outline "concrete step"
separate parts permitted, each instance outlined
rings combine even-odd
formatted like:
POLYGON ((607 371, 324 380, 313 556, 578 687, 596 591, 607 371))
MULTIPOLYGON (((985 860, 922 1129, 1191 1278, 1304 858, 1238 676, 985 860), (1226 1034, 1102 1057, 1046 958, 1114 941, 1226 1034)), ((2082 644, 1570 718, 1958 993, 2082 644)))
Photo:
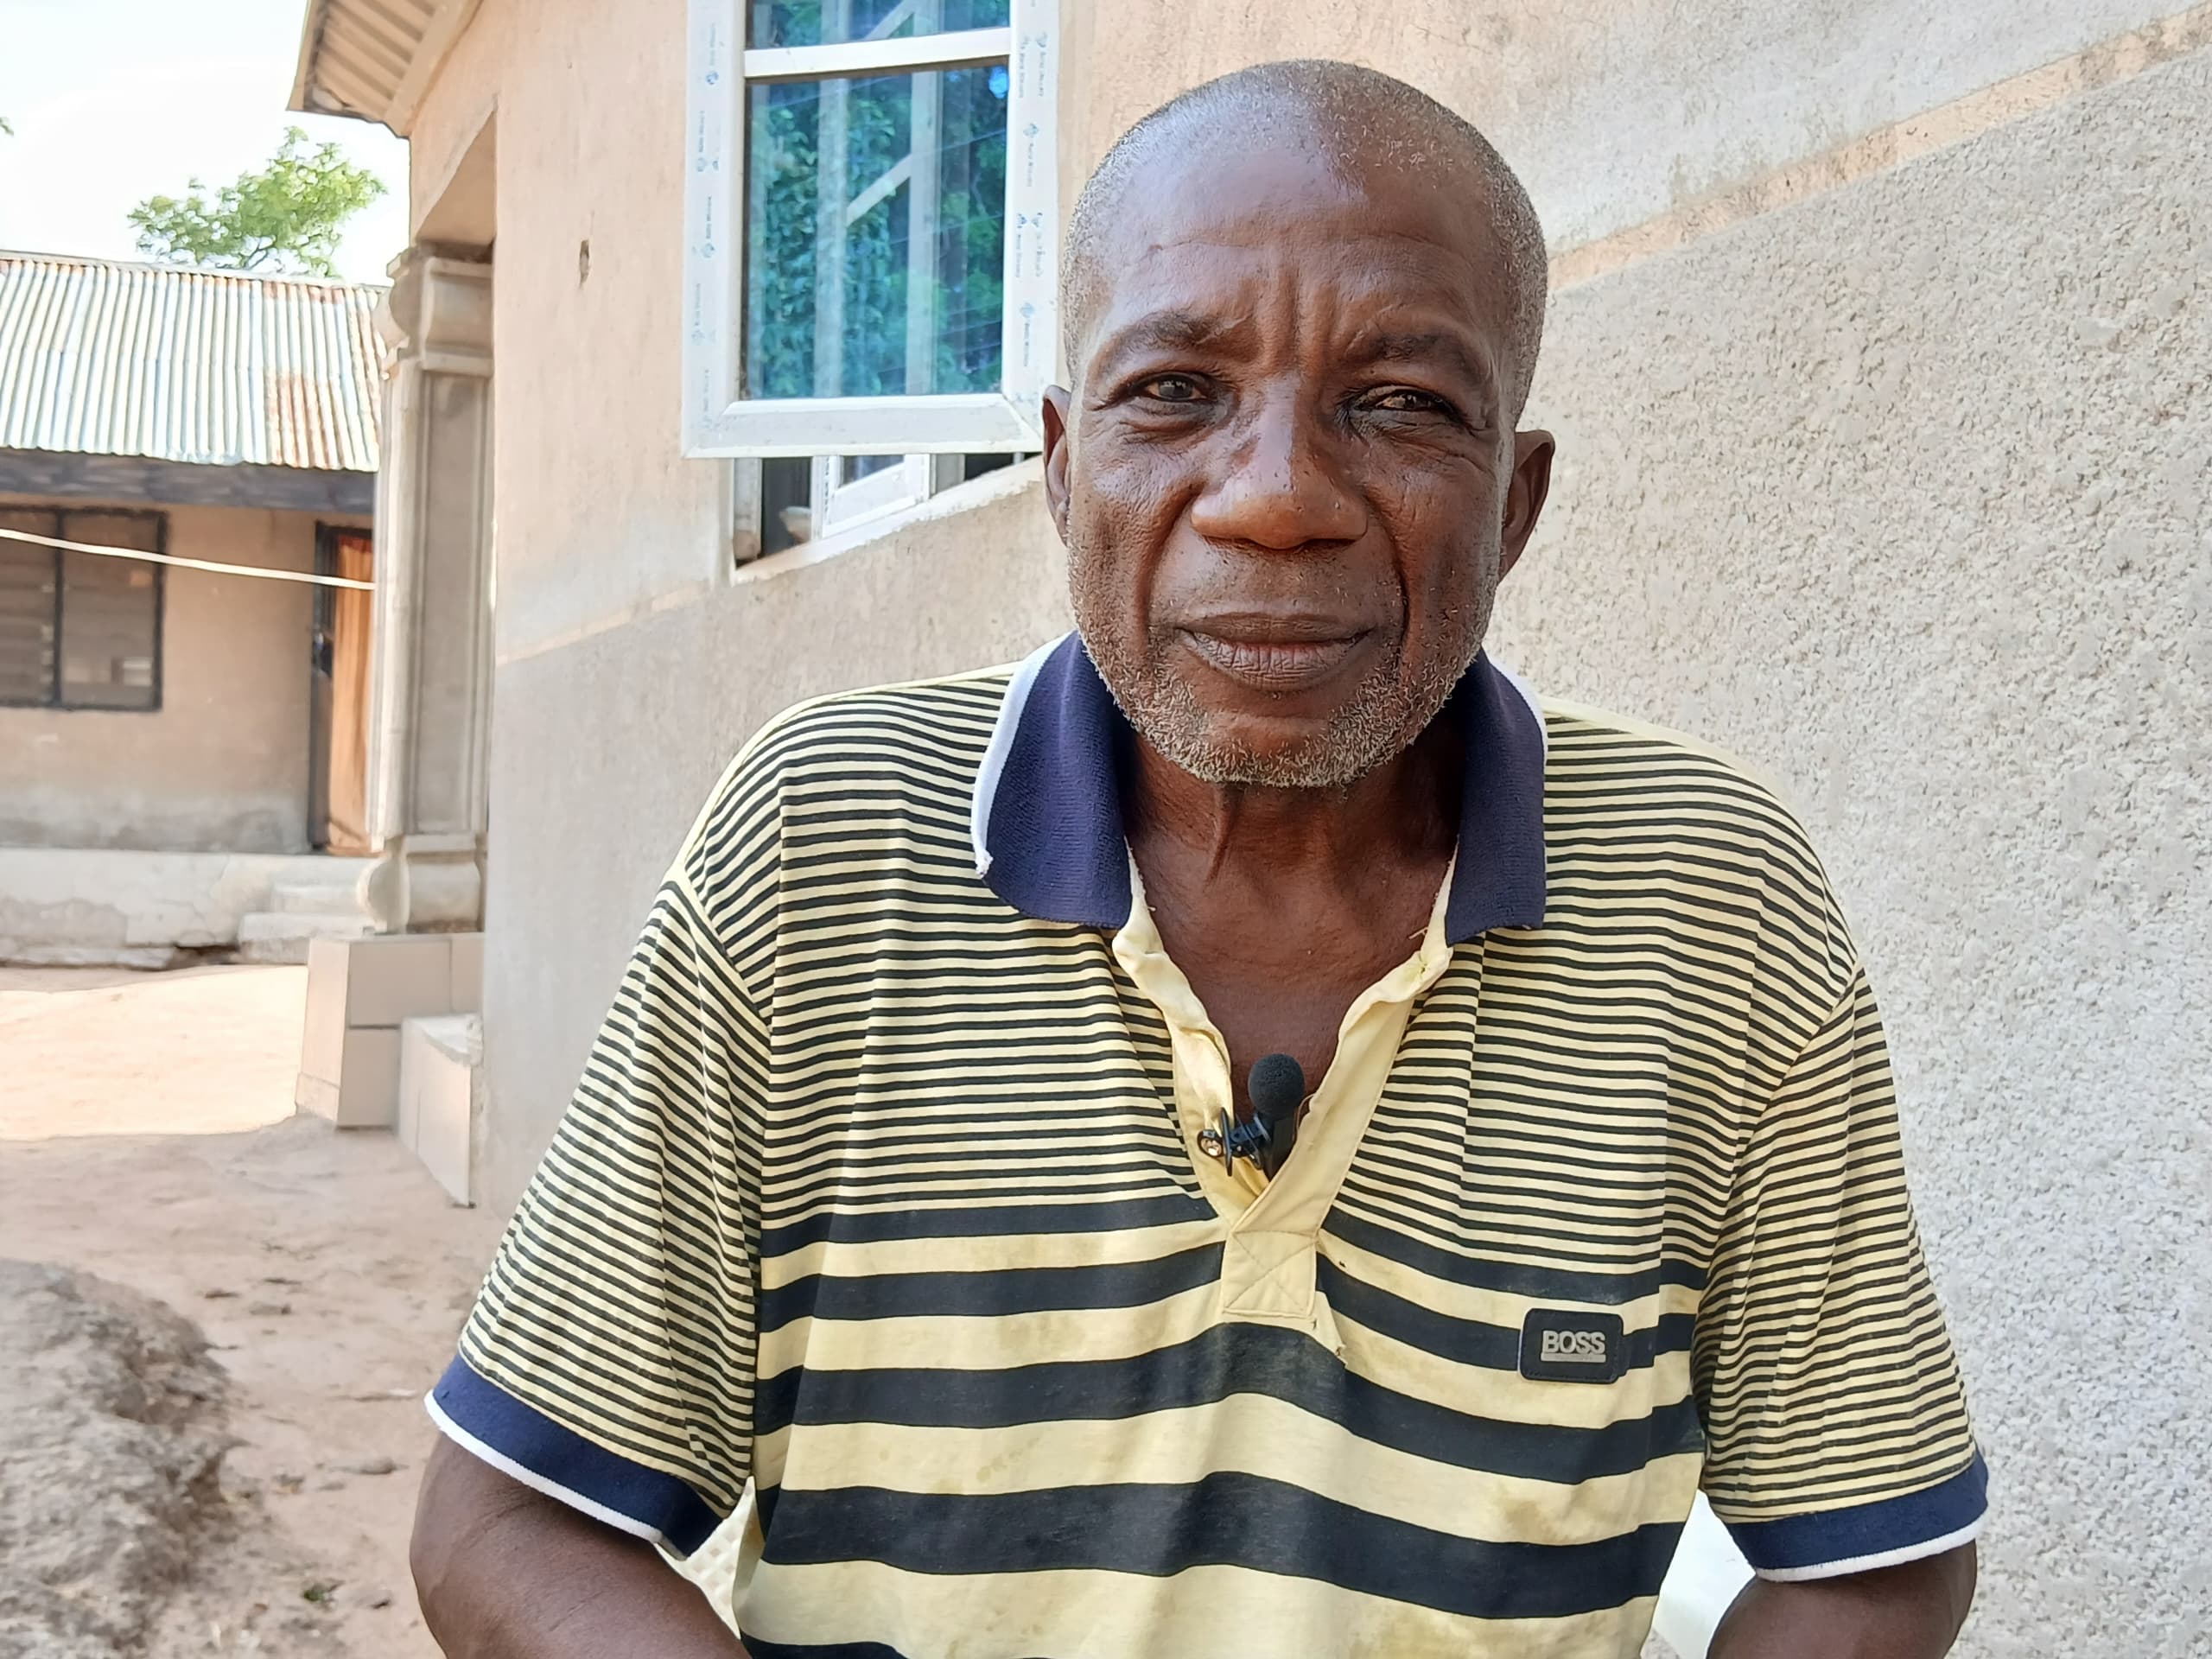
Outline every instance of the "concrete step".
POLYGON ((401 1143, 410 1147, 456 1203, 473 1204, 472 1179, 482 1099, 482 1039, 480 1018, 474 1014, 408 1018, 400 1026, 399 1081, 395 1132, 401 1143))
POLYGON ((276 912, 307 915, 345 915, 360 909, 359 882, 372 865, 367 859, 332 859, 319 861, 314 869, 297 874, 289 872, 277 877, 272 885, 269 907, 276 912))
POLYGON ((244 961, 267 963, 305 964, 309 941, 317 938, 360 938, 374 931, 374 923, 366 916, 357 912, 318 914, 281 911, 247 913, 241 918, 238 930, 238 956, 244 961))

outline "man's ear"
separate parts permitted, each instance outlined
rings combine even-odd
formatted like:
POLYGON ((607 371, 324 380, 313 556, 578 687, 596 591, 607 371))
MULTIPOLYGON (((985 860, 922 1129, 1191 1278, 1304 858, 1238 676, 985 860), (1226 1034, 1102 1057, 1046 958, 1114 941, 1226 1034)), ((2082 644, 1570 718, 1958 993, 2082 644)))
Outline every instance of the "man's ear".
POLYGON ((1045 443, 1044 480, 1049 510, 1064 545, 1068 537, 1070 439, 1069 417, 1072 396, 1067 389, 1055 385, 1048 387, 1044 393, 1042 413, 1045 443))
POLYGON ((1507 493, 1502 531, 1500 577, 1514 567, 1533 533, 1547 500, 1556 446, 1554 435, 1547 430, 1535 429, 1516 433, 1513 468, 1507 493))

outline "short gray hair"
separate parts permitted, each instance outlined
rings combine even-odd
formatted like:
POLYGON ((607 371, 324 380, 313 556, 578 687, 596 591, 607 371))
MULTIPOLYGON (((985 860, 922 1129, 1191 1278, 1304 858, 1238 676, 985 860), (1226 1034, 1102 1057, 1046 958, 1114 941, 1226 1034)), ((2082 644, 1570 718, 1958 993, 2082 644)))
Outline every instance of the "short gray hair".
POLYGON ((1540 348, 1549 279, 1541 226, 1523 185, 1485 137, 1465 118, 1410 85, 1373 69, 1329 60, 1291 60, 1260 64, 1219 77, 1180 94, 1141 119, 1117 140, 1087 181, 1069 219, 1061 274, 1063 341, 1071 375, 1080 372, 1076 355, 1091 311, 1110 224, 1130 181, 1164 146, 1186 140, 1194 124, 1233 112, 1244 130, 1280 128, 1287 141, 1317 130, 1333 149, 1363 144, 1395 163, 1410 166, 1456 162, 1468 170, 1487 211, 1510 297, 1506 321, 1513 358, 1502 389, 1510 419, 1516 423, 1525 406, 1540 348))

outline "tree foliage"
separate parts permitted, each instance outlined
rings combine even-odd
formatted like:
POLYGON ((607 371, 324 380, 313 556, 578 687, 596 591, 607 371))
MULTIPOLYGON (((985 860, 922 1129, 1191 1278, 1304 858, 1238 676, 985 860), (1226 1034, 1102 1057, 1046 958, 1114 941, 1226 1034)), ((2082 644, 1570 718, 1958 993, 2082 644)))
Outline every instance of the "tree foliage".
POLYGON ((264 168, 243 174, 210 195, 206 184, 194 177, 184 197, 154 196, 130 211, 140 251, 161 260, 221 270, 292 271, 326 276, 338 275, 334 261, 345 221, 385 194, 385 187, 374 175, 348 161, 337 144, 327 142, 310 149, 308 132, 295 125, 264 168))
MULTIPOLYGON (((978 68, 943 73, 938 146, 915 162, 937 170, 939 196, 935 223, 918 228, 931 238, 933 339, 926 385, 909 385, 906 343, 910 190, 897 188, 843 228, 841 371, 834 385, 819 384, 816 372, 817 262, 821 196, 820 86, 803 82, 756 88, 753 105, 753 201, 749 227, 748 395, 768 397, 989 390, 1000 381, 1007 111, 1004 70, 978 68)), ((912 80, 900 74, 853 81, 847 98, 844 166, 832 200, 854 201, 906 155, 912 128, 912 80)))

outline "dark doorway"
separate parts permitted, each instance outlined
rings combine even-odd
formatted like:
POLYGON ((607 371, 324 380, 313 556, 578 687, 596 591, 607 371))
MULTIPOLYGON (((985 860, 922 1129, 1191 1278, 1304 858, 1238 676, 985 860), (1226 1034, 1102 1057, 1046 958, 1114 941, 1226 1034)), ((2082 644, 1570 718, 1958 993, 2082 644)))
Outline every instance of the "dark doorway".
MULTIPOLYGON (((311 675, 308 827, 310 843, 317 850, 347 856, 364 856, 369 850, 365 794, 373 595, 366 590, 318 586, 315 590, 310 664, 311 675)), ((319 524, 316 532, 316 574, 365 582, 373 580, 373 546, 369 531, 319 524)))

